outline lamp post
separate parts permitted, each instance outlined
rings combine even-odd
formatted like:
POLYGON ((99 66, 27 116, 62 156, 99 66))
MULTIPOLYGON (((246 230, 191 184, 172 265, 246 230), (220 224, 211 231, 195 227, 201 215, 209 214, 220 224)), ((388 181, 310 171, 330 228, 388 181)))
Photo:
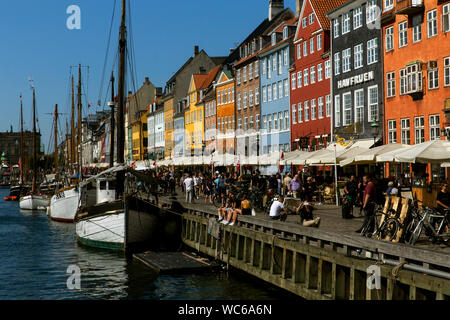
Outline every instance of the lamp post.
POLYGON ((376 139, 379 133, 379 125, 376 120, 374 120, 371 125, 373 138, 374 138, 374 144, 376 143, 376 139))

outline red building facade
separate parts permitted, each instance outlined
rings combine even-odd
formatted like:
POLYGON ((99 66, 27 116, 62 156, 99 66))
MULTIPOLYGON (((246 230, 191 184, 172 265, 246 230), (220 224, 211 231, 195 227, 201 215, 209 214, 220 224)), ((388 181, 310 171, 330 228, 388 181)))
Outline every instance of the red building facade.
POLYGON ((300 13, 294 42, 295 62, 290 71, 290 89, 291 134, 292 150, 299 149, 310 151, 318 150, 326 147, 331 138, 331 120, 332 110, 330 90, 331 65, 330 52, 330 23, 325 13, 343 4, 347 0, 333 0, 329 1, 315 0, 304 0, 300 13))

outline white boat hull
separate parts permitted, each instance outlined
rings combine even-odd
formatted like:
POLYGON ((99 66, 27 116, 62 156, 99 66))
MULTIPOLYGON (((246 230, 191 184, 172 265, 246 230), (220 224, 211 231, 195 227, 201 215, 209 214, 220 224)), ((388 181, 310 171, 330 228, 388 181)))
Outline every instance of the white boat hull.
POLYGON ((50 203, 49 215, 52 220, 62 222, 73 222, 76 214, 79 203, 79 189, 74 188, 66 190, 59 192, 52 197, 50 203))
POLYGON ((124 249, 125 221, 125 211, 121 211, 113 214, 107 214, 77 221, 76 226, 76 232, 78 240, 83 244, 100 248, 121 250, 124 249))
POLYGON ((21 198, 20 197, 19 205, 20 209, 27 210, 45 210, 49 205, 50 200, 45 196, 41 195, 28 195, 21 198))

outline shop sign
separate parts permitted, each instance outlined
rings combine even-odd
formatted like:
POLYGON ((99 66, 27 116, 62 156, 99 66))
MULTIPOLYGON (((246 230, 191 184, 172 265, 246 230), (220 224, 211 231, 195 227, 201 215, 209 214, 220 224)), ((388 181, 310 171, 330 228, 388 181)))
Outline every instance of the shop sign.
POLYGON ((366 82, 373 80, 374 80, 374 73, 375 72, 371 71, 342 80, 338 80, 337 85, 338 89, 344 88, 347 87, 366 82))

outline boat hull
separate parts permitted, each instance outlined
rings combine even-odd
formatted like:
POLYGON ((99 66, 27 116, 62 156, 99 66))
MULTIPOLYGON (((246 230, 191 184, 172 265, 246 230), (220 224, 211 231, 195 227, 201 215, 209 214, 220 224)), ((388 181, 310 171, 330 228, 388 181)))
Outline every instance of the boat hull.
POLYGON ((20 198, 19 205, 20 209, 25 210, 36 210, 45 209, 48 205, 49 207, 49 200, 47 197, 40 195, 30 195, 20 198))
POLYGON ((63 190, 52 196, 50 203, 49 212, 50 219, 54 221, 71 223, 74 222, 79 203, 79 194, 78 189, 74 188, 67 190, 63 190))

